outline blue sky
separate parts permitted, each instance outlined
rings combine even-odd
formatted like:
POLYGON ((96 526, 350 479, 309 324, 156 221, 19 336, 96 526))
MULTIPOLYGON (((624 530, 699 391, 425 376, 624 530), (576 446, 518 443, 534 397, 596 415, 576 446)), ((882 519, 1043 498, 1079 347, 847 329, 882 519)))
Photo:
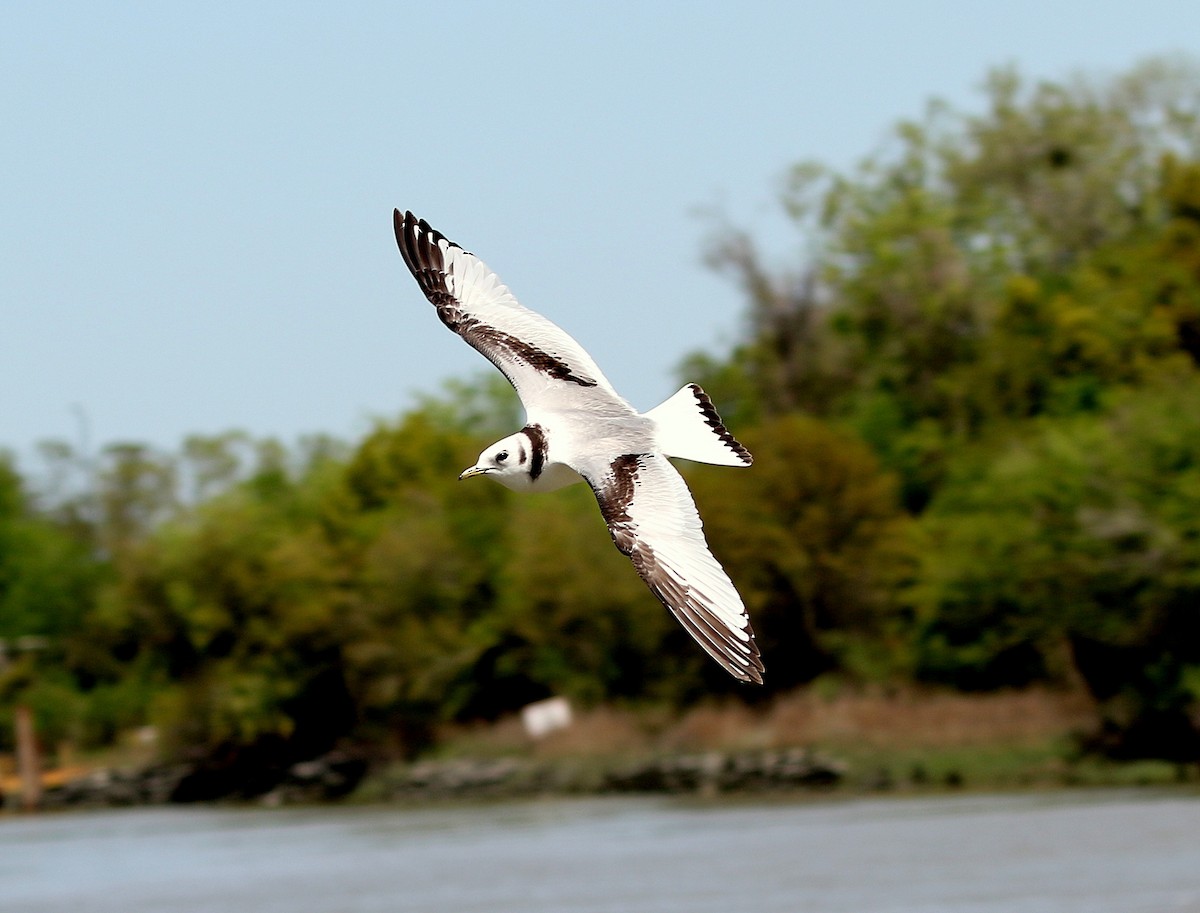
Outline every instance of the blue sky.
POLYGON ((735 288, 703 267, 701 250, 712 226, 696 212, 719 207, 782 255, 798 243, 774 208, 775 192, 788 165, 806 158, 845 168, 881 145, 895 120, 918 116, 933 95, 970 109, 988 68, 1013 62, 1032 79, 1116 73, 1153 54, 1200 51, 1200 3, 1188 2, 1008 2, 466 3, 271 4, 5 4, 0 24, 0 445, 27 457, 36 440, 63 439, 91 447, 134 439, 170 449, 187 434, 239 429, 288 440, 316 431, 355 440, 379 417, 394 416, 447 379, 490 368, 441 326, 403 267, 392 240, 391 208, 409 208, 492 265, 523 301, 573 332, 635 406, 648 409, 676 389, 676 365, 689 350, 719 350, 739 331, 742 303, 735 288))

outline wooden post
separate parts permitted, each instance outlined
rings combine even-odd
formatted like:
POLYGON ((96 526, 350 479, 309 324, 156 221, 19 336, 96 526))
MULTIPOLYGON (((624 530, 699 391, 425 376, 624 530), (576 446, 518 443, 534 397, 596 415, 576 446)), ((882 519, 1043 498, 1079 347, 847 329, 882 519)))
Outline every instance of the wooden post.
POLYGON ((22 795, 22 807, 27 811, 35 811, 41 802, 41 781, 40 768, 33 717, 29 707, 25 705, 18 705, 15 709, 15 730, 17 750, 17 763, 22 795))

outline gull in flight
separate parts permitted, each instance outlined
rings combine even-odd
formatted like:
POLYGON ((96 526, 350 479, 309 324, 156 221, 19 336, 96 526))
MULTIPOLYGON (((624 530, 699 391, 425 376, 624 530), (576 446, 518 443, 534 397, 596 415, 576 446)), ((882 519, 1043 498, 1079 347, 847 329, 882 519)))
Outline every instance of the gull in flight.
POLYGON ((410 213, 394 212, 395 235, 403 260, 444 324, 493 363, 513 385, 526 411, 527 423, 520 431, 489 446, 459 479, 485 475, 516 491, 549 491, 584 479, 592 489, 616 547, 629 558, 648 587, 712 658, 739 680, 761 684, 764 669, 746 610, 731 580, 709 550, 691 493, 668 457, 729 466, 750 466, 751 454, 727 431, 707 394, 696 384, 686 385, 659 406, 642 415, 619 395, 584 349, 550 320, 524 307, 486 264, 410 213))

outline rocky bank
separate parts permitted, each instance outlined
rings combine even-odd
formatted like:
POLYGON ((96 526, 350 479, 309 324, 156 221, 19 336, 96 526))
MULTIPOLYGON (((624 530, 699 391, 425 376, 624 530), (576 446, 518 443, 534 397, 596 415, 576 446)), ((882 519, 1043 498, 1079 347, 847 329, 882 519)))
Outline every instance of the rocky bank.
POLYGON ((161 765, 135 770, 97 770, 45 791, 43 808, 155 805, 201 801, 248 801, 274 806, 334 801, 350 797, 365 801, 408 802, 510 798, 546 795, 657 794, 710 796, 824 788, 838 784, 846 773, 839 764, 802 749, 780 751, 712 752, 613 762, 577 758, 551 761, 510 758, 426 760, 372 771, 363 760, 335 755, 296 764, 246 788, 247 784, 213 778, 211 773, 187 764, 161 765))

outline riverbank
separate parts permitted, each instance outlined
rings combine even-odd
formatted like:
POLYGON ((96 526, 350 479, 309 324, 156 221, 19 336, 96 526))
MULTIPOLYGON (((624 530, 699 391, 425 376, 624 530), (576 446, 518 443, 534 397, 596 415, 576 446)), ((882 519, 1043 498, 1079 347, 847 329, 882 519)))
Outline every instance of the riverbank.
POLYGON ((989 694, 968 694, 913 688, 851 688, 825 683, 783 696, 761 709, 734 703, 699 707, 677 716, 603 707, 576 715, 570 727, 532 741, 515 718, 488 725, 447 727, 438 734, 438 752, 417 762, 374 772, 354 794, 361 798, 408 801, 428 797, 467 797, 546 792, 568 794, 653 793, 710 796, 792 791, 854 795, 1050 789, 1077 786, 1151 786, 1200 781, 1200 767, 1155 760, 1117 762, 1085 750, 1098 722, 1093 702, 1084 693, 1038 689, 989 694))
POLYGON ((263 778, 261 788, 206 782, 197 766, 184 764, 100 765, 47 786, 44 807, 106 807, 208 800, 249 801, 273 806, 335 801, 412 803, 551 795, 662 794, 708 796, 814 791, 850 794, 1059 788, 1069 786, 1161 785, 1200 780, 1200 769, 1161 761, 1113 762, 1080 750, 1090 728, 1096 725, 1094 710, 1084 695, 1041 690, 982 695, 900 689, 837 689, 831 687, 800 690, 759 709, 733 703, 696 708, 680 716, 654 710, 605 707, 575 713, 571 725, 540 739, 531 739, 515 716, 488 725, 448 726, 437 733, 436 748, 410 763, 369 761, 346 750, 281 769, 263 778))

